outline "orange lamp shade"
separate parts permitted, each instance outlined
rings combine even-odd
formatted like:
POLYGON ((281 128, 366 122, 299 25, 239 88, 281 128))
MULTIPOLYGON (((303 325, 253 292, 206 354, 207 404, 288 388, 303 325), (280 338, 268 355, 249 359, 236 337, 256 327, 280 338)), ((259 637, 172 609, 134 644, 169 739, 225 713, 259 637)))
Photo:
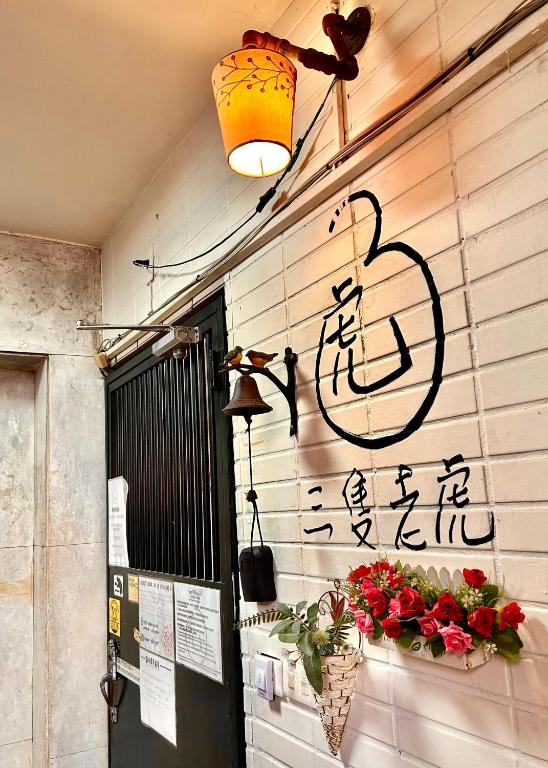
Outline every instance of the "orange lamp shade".
POLYGON ((269 176, 283 170, 290 162, 292 151, 292 135, 294 102, 296 79, 296 69, 288 58, 269 49, 247 48, 226 55, 213 70, 212 80, 218 113, 228 164, 236 172, 244 176, 259 177, 269 176))

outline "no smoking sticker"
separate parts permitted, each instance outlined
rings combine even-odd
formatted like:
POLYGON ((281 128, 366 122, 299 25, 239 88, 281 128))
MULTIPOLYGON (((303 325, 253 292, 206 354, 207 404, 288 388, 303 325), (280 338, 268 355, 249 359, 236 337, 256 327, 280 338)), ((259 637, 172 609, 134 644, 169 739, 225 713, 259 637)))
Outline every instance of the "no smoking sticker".
POLYGON ((124 579, 123 575, 118 574, 114 574, 113 579, 113 591, 115 596, 122 598, 124 597, 124 579))

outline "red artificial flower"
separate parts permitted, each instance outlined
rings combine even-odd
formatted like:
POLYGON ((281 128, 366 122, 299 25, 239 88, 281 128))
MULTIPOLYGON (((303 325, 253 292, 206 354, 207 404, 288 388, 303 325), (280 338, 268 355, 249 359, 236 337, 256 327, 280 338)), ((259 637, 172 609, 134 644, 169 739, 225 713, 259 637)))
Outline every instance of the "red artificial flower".
POLYGON ((427 612, 421 617, 416 617, 421 629, 421 633, 427 638, 430 638, 439 633, 439 631, 442 626, 441 622, 433 616, 432 617, 431 612, 427 612))
POLYGON ((378 618, 384 613, 388 605, 388 599, 382 589, 375 587, 371 587, 366 589, 362 589, 362 591, 365 596, 369 606, 372 608, 374 616, 378 618))
POLYGON ((425 609, 425 604, 420 594, 415 590, 409 587, 404 587, 397 593, 396 598, 390 601, 390 610, 397 616, 404 618, 410 618, 422 613, 425 609))
POLYGON ((372 564, 371 569, 374 573, 379 573, 382 571, 394 572, 395 567, 390 565, 388 561, 382 560, 372 564))
POLYGON ((524 621, 525 615, 521 610, 520 606, 515 602, 511 602, 502 609, 500 616, 500 622, 499 626, 500 630, 504 630, 506 627, 510 627, 515 630, 517 630, 518 624, 524 621))
POLYGON ((478 589, 482 586, 487 579, 487 578, 481 569, 471 569, 463 568, 463 575, 467 585, 473 588, 478 589))
POLYGON ((484 637, 490 637, 492 634, 495 618, 497 614, 496 609, 485 606, 481 606, 467 616, 468 625, 476 631, 476 632, 484 637))
POLYGON ((403 574, 397 571, 394 573, 390 573, 388 576, 388 581, 391 588, 395 589, 400 586, 403 579, 403 574))
POLYGON ((354 583, 358 583, 364 578, 368 577, 371 571, 370 567, 362 565, 348 573, 347 580, 354 583))
POLYGON ((461 627, 451 622, 448 626, 439 628, 439 633, 443 639, 445 647, 448 653, 453 653, 461 658, 468 650, 473 650, 473 643, 472 636, 464 631, 461 627))
POLYGON ((401 625, 397 618, 393 617, 389 617, 381 621, 382 626, 385 634, 388 638, 395 639, 399 638, 401 635, 403 630, 401 625))
POLYGON ((459 622, 463 620, 464 616, 460 607, 453 596, 447 592, 442 593, 433 607, 431 613, 435 618, 444 619, 455 622, 459 622))

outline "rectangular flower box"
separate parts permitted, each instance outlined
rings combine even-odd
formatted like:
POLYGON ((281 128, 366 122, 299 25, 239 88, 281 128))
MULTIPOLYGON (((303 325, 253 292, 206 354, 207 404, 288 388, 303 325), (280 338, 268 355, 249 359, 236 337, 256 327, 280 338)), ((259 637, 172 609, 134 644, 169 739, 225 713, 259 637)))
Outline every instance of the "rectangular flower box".
POLYGON ((460 657, 450 653, 446 653, 441 656, 434 657, 428 647, 424 645, 424 639, 417 637, 409 649, 402 648, 393 640, 384 637, 377 640, 370 640, 366 641, 371 645, 404 655, 411 656, 441 665, 458 669, 469 670, 482 665, 488 662, 492 659, 493 655, 482 646, 471 652, 460 657))

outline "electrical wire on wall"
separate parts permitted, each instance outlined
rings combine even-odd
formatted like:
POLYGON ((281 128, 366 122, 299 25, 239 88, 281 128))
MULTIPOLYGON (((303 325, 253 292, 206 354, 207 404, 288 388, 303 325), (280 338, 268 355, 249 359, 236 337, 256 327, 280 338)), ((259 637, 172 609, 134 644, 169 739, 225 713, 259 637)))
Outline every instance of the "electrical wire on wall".
POLYGON ((134 260, 133 265, 156 270, 182 266, 198 260, 211 253, 229 240, 246 226, 256 215, 260 214, 275 195, 280 185, 295 165, 305 142, 319 118, 337 81, 334 77, 320 105, 302 137, 297 140, 291 160, 283 172, 276 181, 260 198, 254 211, 236 227, 215 244, 193 257, 177 262, 161 265, 150 265, 149 259, 139 260, 134 260))
MULTIPOLYGON (((324 179, 334 168, 347 160, 414 109, 478 58, 523 20, 546 4, 548 0, 522 0, 507 16, 447 65, 444 69, 404 102, 377 120, 343 147, 261 222, 230 247, 220 258, 210 264, 205 270, 158 307, 156 312, 166 307, 193 284, 198 283, 234 254, 248 245, 276 218, 308 191, 324 179)), ((133 260, 134 265, 146 268, 162 269, 185 265, 208 255, 231 239, 257 216, 274 197, 280 185, 294 167, 306 140, 320 116, 336 83, 334 79, 306 131, 296 144, 292 160, 273 186, 262 195, 252 213, 217 243, 194 257, 179 262, 151 267, 149 260, 133 260)), ((112 339, 106 339, 98 350, 105 351, 126 336, 127 332, 112 339)))
MULTIPOLYGON (((264 221, 251 233, 220 259, 208 266, 207 270, 195 279, 195 283, 203 278, 239 249, 247 245, 278 216, 310 189, 322 180, 337 166, 349 159, 357 152, 405 116, 423 101, 452 79, 480 56, 525 18, 545 5, 548 0, 522 0, 503 20, 456 58, 440 73, 425 84, 422 88, 393 110, 380 118, 343 147, 323 166, 319 168, 316 172, 264 221)), ((176 296, 183 292, 184 288, 175 295, 176 296)))

